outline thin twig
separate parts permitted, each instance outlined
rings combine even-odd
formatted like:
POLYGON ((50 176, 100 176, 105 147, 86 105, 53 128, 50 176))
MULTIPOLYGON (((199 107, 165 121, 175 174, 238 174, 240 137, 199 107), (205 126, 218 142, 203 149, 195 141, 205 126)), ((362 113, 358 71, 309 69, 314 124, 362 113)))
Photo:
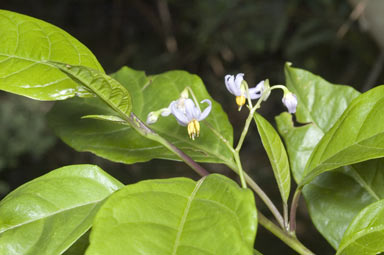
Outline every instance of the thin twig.
POLYGON ((249 176, 245 173, 244 172, 246 181, 248 184, 262 200, 269 209, 281 227, 281 228, 285 229, 284 226, 284 222, 283 218, 278 210, 270 199, 255 181, 249 176))
POLYGON ((159 142, 172 152, 173 152, 177 155, 188 165, 197 173, 202 176, 205 176, 209 174, 209 172, 187 155, 171 143, 164 138, 159 135, 147 126, 133 113, 131 113, 129 118, 126 118, 126 119, 134 129, 144 136, 152 140, 159 142))
POLYGON ((272 233, 290 247, 297 252, 302 255, 314 255, 314 253, 304 246, 295 236, 291 236, 277 226, 267 218, 259 211, 258 212, 258 222, 265 228, 272 233))
POLYGON ((301 189, 296 189, 296 190, 293 197, 291 205, 290 218, 290 223, 289 230, 291 233, 295 233, 296 229, 296 214, 299 201, 301 193, 301 189))

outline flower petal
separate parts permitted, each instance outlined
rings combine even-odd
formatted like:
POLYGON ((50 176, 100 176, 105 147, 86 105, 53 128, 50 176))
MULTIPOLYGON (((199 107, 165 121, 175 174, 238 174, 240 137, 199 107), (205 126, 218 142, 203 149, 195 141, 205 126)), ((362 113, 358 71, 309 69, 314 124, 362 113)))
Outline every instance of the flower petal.
POLYGON ((298 104, 296 95, 290 92, 285 95, 284 96, 282 100, 283 104, 287 107, 289 113, 291 113, 291 114, 296 112, 297 102, 298 104))
POLYGON ((226 75, 224 79, 225 79, 225 84, 227 89, 231 94, 235 95, 235 91, 233 90, 235 87, 234 76, 232 75, 226 75))
POLYGON ((178 107, 177 106, 177 102, 175 101, 173 101, 170 106, 172 114, 174 115, 180 125, 186 126, 189 122, 187 117, 185 113, 178 107))
POLYGON ((194 119, 197 119, 199 117, 200 113, 196 106, 195 105, 192 99, 186 99, 184 104, 185 106, 185 113, 189 123, 191 121, 194 119))
POLYGON ((240 89, 241 85, 241 84, 243 80, 244 73, 238 73, 236 76, 235 81, 236 87, 240 89))
POLYGON ((210 100, 208 99, 206 99, 200 102, 201 104, 204 103, 208 103, 208 105, 203 111, 200 115, 198 119, 196 120, 200 121, 206 118, 209 114, 211 110, 212 106, 212 104, 210 100))
POLYGON ((262 93, 264 89, 264 81, 265 80, 261 81, 253 88, 251 88, 250 87, 249 92, 250 99, 256 99, 260 98, 262 93))
POLYGON ((172 101, 167 108, 163 108, 161 112, 161 116, 165 116, 164 117, 168 116, 172 113, 171 110, 172 105, 177 101, 176 99, 176 101, 172 101))

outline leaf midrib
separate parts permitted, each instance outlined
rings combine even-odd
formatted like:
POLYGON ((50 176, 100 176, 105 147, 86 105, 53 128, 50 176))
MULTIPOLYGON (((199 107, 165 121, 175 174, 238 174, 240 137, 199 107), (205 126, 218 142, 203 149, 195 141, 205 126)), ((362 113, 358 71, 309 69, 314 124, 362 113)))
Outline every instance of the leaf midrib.
MULTIPOLYGON (((316 167, 309 170, 307 174, 304 173, 305 175, 302 182, 304 184, 308 182, 307 179, 312 179, 310 178, 315 177, 319 174, 348 164, 348 165, 361 162, 362 161, 357 161, 347 162, 347 164, 342 165, 338 165, 343 162, 326 162, 333 159, 331 158, 337 157, 338 155, 355 146, 364 146, 360 144, 360 143, 365 141, 369 139, 372 139, 379 135, 383 135, 384 131, 381 132, 376 134, 363 140, 357 141, 343 148, 335 153, 330 157, 327 158, 319 163, 316 167), (320 168, 320 167, 326 165, 336 165, 336 167, 332 167, 328 169, 314 172, 316 171, 315 170, 320 168)), ((383 149, 384 151, 384 146, 383 148, 377 147, 377 149, 383 149)), ((369 158, 365 160, 373 159, 374 158, 369 158)), ((367 146, 365 146, 365 147, 369 147, 367 146)))
POLYGON ((356 182, 366 190, 372 197, 378 201, 382 199, 380 197, 370 186, 361 176, 357 170, 354 165, 350 165, 352 172, 354 178, 356 182))
POLYGON ((172 255, 176 255, 179 245, 181 237, 184 227, 188 214, 189 214, 192 202, 196 195, 198 191, 205 179, 205 177, 204 177, 197 182, 195 187, 188 199, 183 215, 181 219, 177 234, 176 235, 175 241, 174 243, 172 255))
POLYGON ((349 240, 351 241, 346 242, 343 246, 339 248, 336 254, 337 255, 341 254, 342 252, 352 244, 356 242, 359 239, 367 235, 377 233, 375 232, 380 232, 384 231, 384 225, 382 224, 376 227, 372 227, 368 230, 366 231, 363 230, 358 232, 360 233, 353 235, 355 237, 349 240))
MULTIPOLYGON (((286 203, 288 199, 289 194, 289 190, 287 193, 285 185, 289 185, 289 169, 286 171, 284 167, 281 168, 277 165, 281 165, 279 163, 285 164, 287 166, 283 159, 284 151, 283 151, 281 146, 279 146, 279 152, 275 152, 277 151, 272 149, 272 144, 271 139, 267 138, 265 142, 266 142, 268 146, 268 150, 269 150, 274 159, 272 163, 271 161, 273 171, 279 180, 280 179, 282 181, 277 181, 278 186, 284 201, 286 203), (283 169, 281 170, 279 172, 279 169, 283 169), (288 170, 288 174, 287 176, 287 172, 288 170), (282 173, 284 172, 285 174, 282 173)), ((260 132, 260 136, 262 133, 266 137, 268 137, 266 130, 266 129, 262 123, 259 124, 260 128, 262 132, 260 132)), ((257 125, 258 121, 256 121, 257 117, 255 114, 254 117, 257 125)))
POLYGON ((66 208, 61 210, 56 211, 53 213, 47 214, 42 217, 39 217, 31 220, 25 221, 19 224, 17 224, 8 228, 3 229, 5 230, 0 230, 0 235, 5 232, 11 230, 28 224, 34 222, 38 221, 42 219, 48 218, 64 212, 79 208, 94 204, 96 205, 98 203, 106 199, 104 197, 103 199, 97 200, 95 200, 91 202, 66 208))

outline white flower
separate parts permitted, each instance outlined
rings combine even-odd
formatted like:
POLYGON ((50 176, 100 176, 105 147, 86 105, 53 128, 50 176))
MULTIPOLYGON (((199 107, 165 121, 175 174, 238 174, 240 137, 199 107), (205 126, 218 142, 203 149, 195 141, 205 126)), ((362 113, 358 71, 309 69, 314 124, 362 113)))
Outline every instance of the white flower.
POLYGON ((296 95, 290 92, 286 92, 288 93, 284 93, 284 95, 282 99, 283 104, 287 107, 289 113, 291 113, 291 114, 296 112, 297 102, 298 104, 296 95))
MULTIPOLYGON (((236 77, 233 75, 226 75, 225 78, 225 84, 227 88, 230 93, 236 96, 236 102, 239 106, 241 109, 241 106, 245 104, 247 94, 245 85, 243 83, 243 79, 244 73, 240 73, 236 75, 236 77)), ((260 98, 262 93, 264 89, 264 81, 260 81, 255 87, 248 90, 250 100, 251 99, 256 99, 260 98)))
POLYGON ((172 101, 168 108, 168 111, 162 113, 163 116, 167 116, 171 113, 174 115, 177 121, 180 125, 188 127, 188 134, 192 140, 199 136, 200 130, 200 126, 199 122, 206 118, 209 114, 211 110, 212 106, 211 101, 207 99, 200 102, 203 103, 208 103, 208 106, 201 112, 199 108, 195 104, 192 99, 187 98, 187 99, 181 98, 175 101, 172 101))

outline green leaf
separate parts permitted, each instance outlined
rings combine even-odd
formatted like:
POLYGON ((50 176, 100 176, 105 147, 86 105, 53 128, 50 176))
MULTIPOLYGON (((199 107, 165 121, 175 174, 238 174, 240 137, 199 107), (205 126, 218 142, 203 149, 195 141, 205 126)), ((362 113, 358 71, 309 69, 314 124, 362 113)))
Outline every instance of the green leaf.
POLYGON ((350 255, 373 254, 378 254, 384 251, 384 199, 370 205, 360 212, 354 219, 346 231, 344 236, 340 244, 340 247, 337 252, 338 255, 346 254, 350 255))
POLYGON ((45 255, 60 254, 66 250, 91 227, 94 216, 105 199, 123 185, 96 166, 90 165, 74 165, 60 168, 33 180, 19 187, 4 198, 0 203, 0 254, 8 255, 19 254, 34 254, 45 255))
POLYGON ((333 126, 353 99, 360 94, 350 86, 336 85, 330 83, 320 77, 302 69, 294 68, 289 64, 286 64, 285 68, 286 86, 297 96, 298 104, 296 114, 296 119, 298 123, 304 124, 304 126, 294 127, 291 115, 287 113, 282 114, 276 118, 278 129, 285 141, 291 165, 291 169, 296 182, 301 182, 304 169, 313 150, 324 134, 333 126))
POLYGON ((270 123, 260 115, 257 112, 254 117, 263 145, 267 153, 269 159, 271 163, 275 178, 277 182, 280 193, 282 197, 283 202, 286 204, 289 197, 291 180, 290 177, 290 171, 288 159, 286 151, 280 137, 276 131, 270 123))
POLYGON ((104 103, 108 105, 117 113, 122 117, 129 116, 132 108, 131 98, 127 89, 123 86, 117 81, 111 77, 97 70, 96 70, 82 66, 71 66, 67 64, 55 62, 49 62, 53 65, 60 69, 64 73, 68 75, 72 80, 77 81, 81 85, 85 87, 91 91, 101 99, 104 103))
POLYGON ((177 178, 161 180, 150 180, 127 186, 110 197, 101 208, 95 219, 90 238, 90 245, 86 253, 87 255, 102 254, 148 254, 167 255, 174 254, 221 254, 240 255, 253 254, 253 245, 255 237, 257 224, 257 217, 253 194, 250 190, 241 188, 233 181, 221 175, 214 174, 203 178, 197 182, 184 178, 177 178))
MULTIPOLYGON (((132 110, 140 119, 145 121, 149 112, 168 107, 171 101, 179 98, 181 92, 188 86, 193 89, 198 101, 209 98, 212 102, 212 110, 209 116, 201 124, 200 136, 194 142, 188 137, 187 128, 179 125, 173 116, 160 117, 158 121, 149 127, 182 150, 196 161, 222 163, 229 165, 234 164, 232 154, 221 139, 219 139, 209 127, 213 128, 224 137, 225 137, 232 146, 233 140, 233 131, 226 115, 219 104, 210 97, 199 77, 183 71, 173 71, 148 77, 142 72, 124 67, 112 76, 128 89, 133 103, 132 110)), ((97 155, 116 162, 130 163, 147 161, 156 158, 180 160, 178 157, 158 143, 145 138, 129 126, 89 119, 80 119, 85 115, 115 115, 113 111, 97 98, 76 98, 57 103, 48 115, 49 123, 57 135, 65 142, 78 151, 91 151, 97 155)))
MULTIPOLYGON (((353 99, 360 94, 349 86, 333 85, 320 77, 302 69, 293 68, 288 64, 285 68, 287 87, 298 96, 298 105, 295 119, 303 126, 295 126, 291 114, 285 112, 276 117, 277 127, 285 142, 293 175, 298 184, 303 178, 303 171, 312 152, 325 133, 332 127, 353 99)), ((306 185, 303 192, 313 223, 319 231, 330 243, 333 247, 337 248, 345 230, 352 219, 362 208, 375 200, 345 171, 341 169, 331 173, 325 173, 316 178, 312 183, 306 185)))
POLYGON ((334 248, 337 249, 346 229, 354 217, 366 206, 374 202, 384 198, 384 159, 376 159, 344 167, 333 171, 324 173, 320 175, 304 187, 303 191, 312 220, 317 228, 334 248))
POLYGON ((315 177, 323 172, 332 170, 342 166, 353 164, 359 162, 384 156, 384 126, 379 123, 384 123, 384 115, 382 110, 384 107, 384 86, 379 86, 361 95, 354 100, 352 102, 332 128, 327 132, 313 151, 304 171, 304 178, 301 182, 301 186, 310 182, 315 177))
POLYGON ((84 96, 90 94, 84 89, 46 61, 58 61, 67 63, 73 65, 81 65, 93 68, 103 72, 102 68, 93 54, 84 45, 67 33, 59 28, 43 21, 30 17, 16 13, 0 9, 0 90, 2 90, 40 100, 60 100, 77 95, 84 96))

